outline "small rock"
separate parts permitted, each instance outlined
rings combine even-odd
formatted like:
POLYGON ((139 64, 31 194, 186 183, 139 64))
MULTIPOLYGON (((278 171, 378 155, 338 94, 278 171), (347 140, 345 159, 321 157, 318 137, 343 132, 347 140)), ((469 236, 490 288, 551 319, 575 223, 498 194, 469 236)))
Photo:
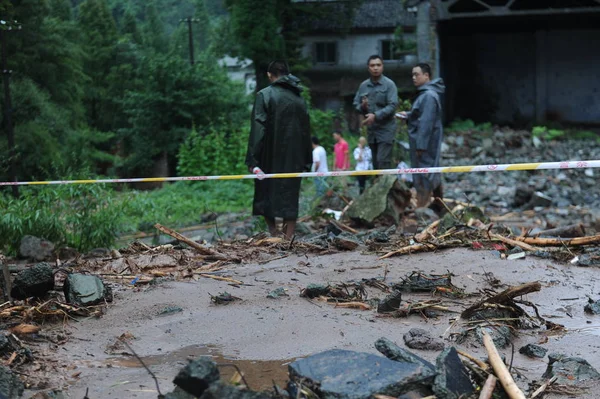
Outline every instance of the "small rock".
POLYGON ((453 346, 444 350, 438 357, 436 361, 437 369, 438 373, 434 381, 433 390, 437 397, 448 399, 456 399, 468 397, 474 392, 474 388, 469 376, 468 372, 458 355, 457 351, 453 346))
POLYGON ((394 291, 378 304, 377 309, 377 313, 383 313, 392 312, 398 310, 400 306, 401 302, 401 291, 394 291))
POLYGON ((556 385, 576 385, 580 382, 588 380, 600 380, 600 373, 585 360, 586 359, 575 357, 569 357, 557 353, 549 354, 549 363, 546 371, 543 376, 543 378, 551 378, 557 375, 556 385))
POLYGON ((519 353, 520 353, 532 358, 544 358, 547 352, 547 349, 535 344, 527 344, 519 349, 519 353))
POLYGON ((333 239, 333 243, 337 249, 344 250, 352 250, 356 249, 359 245, 359 243, 355 240, 340 236, 338 236, 333 239))
POLYGON ((528 203, 527 202, 526 209, 546 208, 551 206, 553 202, 552 198, 542 193, 543 192, 536 191, 533 195, 528 203))
POLYGON ((330 350, 295 361, 288 366, 290 377, 293 381, 302 380, 311 387, 318 387, 317 393, 321 399, 366 399, 378 394, 396 396, 421 386, 430 384, 436 371, 418 364, 394 361, 375 355, 344 350, 330 350))
POLYGON ((9 368, 0 365, 0 397, 8 399, 16 399, 20 398, 23 394, 24 390, 24 385, 18 377, 17 375, 13 374, 9 368))
POLYGON ((179 387, 175 387, 174 391, 166 394, 164 399, 197 399, 195 395, 190 394, 179 387))
POLYGON ((182 369, 180 371, 173 381, 173 383, 188 393, 192 394, 195 397, 199 397, 208 389, 210 385, 219 381, 220 377, 219 371, 215 362, 214 362, 208 357, 201 357, 192 361, 191 361, 182 369))
POLYGON ((390 241, 390 237, 389 236, 386 232, 380 231, 375 231, 367 236, 367 239, 373 241, 377 243, 386 243, 390 241))
POLYGON ((527 185, 520 185, 517 186, 513 202, 513 206, 519 207, 528 203, 531 199, 534 193, 533 189, 527 185))
MULTIPOLYGON (((491 328, 478 326, 477 328, 462 332, 457 338, 457 343, 461 344, 467 342, 483 346, 483 331, 487 332, 491 336, 494 343, 498 348, 504 348, 510 344, 512 336, 512 333, 509 327, 505 326, 500 326, 496 328, 491 328)), ((507 316, 503 317, 514 317, 510 314, 507 316)))
POLYGON ((225 399, 223 398, 232 399, 268 399, 271 397, 263 393, 253 392, 253 391, 241 389, 232 385, 226 384, 220 382, 212 385, 203 393, 200 399, 225 399))
POLYGON ((589 303, 585 305, 584 310, 586 313, 590 314, 599 315, 600 313, 600 300, 596 301, 591 300, 593 299, 588 299, 589 303))
POLYGON ((594 177, 594 170, 590 168, 587 169, 586 168, 584 172, 585 176, 590 177, 594 177))
POLYGON ((181 312, 184 310, 180 307, 178 306, 166 306, 163 310, 159 312, 160 317, 161 316, 168 315, 181 312))
POLYGON ((273 299, 277 299, 283 296, 289 296, 286 292, 284 288, 281 287, 274 290, 273 290, 267 294, 267 298, 273 299))
POLYGON ((429 332, 423 329, 417 328, 413 328, 406 333, 403 337, 405 343, 409 348, 414 349, 438 351, 444 349, 444 343, 440 341, 433 338, 429 332))
POLYGON ((309 284, 306 288, 302 290, 301 295, 301 297, 313 298, 325 295, 327 295, 329 291, 329 287, 328 285, 316 284, 309 284))
POLYGON ((412 363, 426 367, 433 371, 435 368, 431 363, 414 354, 413 353, 402 348, 397 345, 390 340, 382 337, 375 342, 376 349, 386 357, 391 360, 395 361, 412 363))
POLYGON ((34 266, 20 272, 16 275, 11 291, 11 296, 16 299, 25 299, 31 297, 43 297, 46 293, 54 288, 54 277, 52 267, 46 263, 39 263, 34 266))
POLYGON ((26 235, 21 240, 20 247, 19 251, 22 257, 32 259, 36 261, 41 261, 50 259, 54 250, 54 244, 51 242, 34 236, 26 235))
POLYGON ((325 227, 325 230, 327 235, 332 234, 335 236, 341 235, 342 231, 338 226, 331 222, 325 227))
POLYGON ((90 275, 86 275, 74 273, 75 274, 69 274, 64 283, 63 289, 65 294, 66 299, 69 303, 84 307, 95 305, 103 301, 108 291, 102 282, 98 277, 90 275))

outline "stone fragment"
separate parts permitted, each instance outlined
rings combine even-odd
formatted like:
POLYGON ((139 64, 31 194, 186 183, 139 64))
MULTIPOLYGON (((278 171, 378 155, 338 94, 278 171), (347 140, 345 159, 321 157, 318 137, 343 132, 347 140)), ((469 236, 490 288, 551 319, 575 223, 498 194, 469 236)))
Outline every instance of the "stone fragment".
POLYGON ((219 381, 220 377, 219 371, 215 363, 208 357, 202 357, 189 362, 177 375, 173 381, 174 384, 195 397, 199 397, 208 389, 210 385, 219 381))
POLYGON ((568 357, 565 355, 554 353, 548 354, 549 360, 549 364, 542 378, 550 378, 557 376, 556 385, 576 385, 582 381, 593 380, 600 380, 600 373, 585 360, 585 359, 577 357, 568 357))
POLYGON ((54 244, 51 242, 34 236, 26 235, 21 240, 19 252, 22 257, 32 259, 36 261, 41 261, 50 259, 54 250, 54 244))
MULTIPOLYGON (((512 333, 509 327, 505 326, 500 326, 493 328, 484 327, 478 326, 477 328, 465 331, 458 335, 456 342, 460 344, 467 342, 480 346, 483 346, 483 331, 487 332, 491 336, 494 343, 498 348, 504 348, 510 344, 512 337, 512 333)), ((512 317, 512 315, 507 311, 508 316, 504 317, 512 317)), ((477 319, 474 316, 472 320, 477 319)))
POLYGON ((356 222, 371 226, 377 221, 399 223, 404 210, 410 203, 412 195, 408 187, 394 176, 390 175, 384 175, 378 177, 374 184, 370 187, 366 189, 362 195, 355 199, 351 206, 347 210, 348 217, 356 222))
POLYGON ((200 399, 264 399, 268 399, 271 397, 266 394, 243 389, 230 385, 219 382, 212 385, 203 393, 200 399))
POLYGON ((367 399, 376 394, 387 395, 395 397, 411 390, 430 383, 435 373, 432 369, 414 363, 400 362, 394 361, 375 355, 344 350, 331 350, 292 362, 289 366, 290 378, 294 381, 303 380, 305 385, 316 391, 321 399, 367 399))
POLYGON ((390 340, 382 337, 375 342, 375 346, 377 350, 389 359, 394 361, 411 363, 419 365, 428 368, 433 371, 435 371, 434 365, 409 351, 406 350, 400 347, 390 340))
POLYGON ((25 299, 31 297, 43 297, 46 293, 54 288, 54 277, 52 267, 46 263, 40 263, 18 273, 13 283, 11 291, 11 296, 15 299, 25 299))
POLYGON ((515 194, 513 202, 513 206, 519 207, 529 203, 534 193, 534 189, 526 185, 518 185, 515 194))
POLYGON ((534 209, 539 207, 544 208, 549 207, 551 206, 553 202, 552 198, 542 193, 543 192, 536 191, 533 195, 530 200, 527 204, 525 208, 528 209, 534 209))
POLYGON ((87 306, 92 306, 102 302, 107 294, 107 290, 101 280, 96 276, 73 273, 75 274, 69 274, 64 283, 64 291, 66 299, 69 303, 84 307, 87 306))
POLYGON ((456 399, 468 397, 475 391, 467 370, 460 359, 456 350, 453 346, 444 350, 438 357, 436 361, 437 371, 437 375, 434 381, 433 390, 438 398, 452 399, 456 399))
POLYGON ((267 298, 273 299, 277 299, 284 296, 289 296, 283 287, 281 287, 274 290, 273 290, 267 294, 267 298))
POLYGON ((547 349, 535 344, 527 344, 519 349, 519 353, 520 353, 532 358, 544 358, 547 352, 547 349))
POLYGON ((346 237, 340 236, 336 236, 338 237, 333 238, 333 243, 336 248, 342 250, 352 250, 356 249, 359 245, 359 243, 354 239, 353 239, 346 237))
POLYGON ((594 301, 592 299, 588 299, 588 304, 585 305, 584 310, 586 313, 590 314, 599 315, 600 313, 600 300, 594 301))
POLYGON ((301 295, 302 297, 313 298, 325 295, 327 295, 329 291, 329 287, 328 285, 318 284, 309 284, 303 291, 302 289, 301 295))
POLYGON ((400 306, 401 302, 401 291, 394 291, 381 301, 379 303, 377 307, 377 313, 383 313, 392 312, 398 310, 400 306))
POLYGON ((24 385, 21 381, 18 376, 14 374, 9 368, 0 365, 0 397, 8 399, 16 399, 20 398, 23 394, 24 390, 24 385))
POLYGON ((165 399, 197 399, 197 397, 187 392, 179 387, 174 387, 176 388, 172 392, 168 393, 165 395, 165 399))
POLYGON ((443 342, 432 337, 430 333, 423 329, 417 328, 413 328, 408 331, 403 337, 406 346, 412 349, 438 351, 444 349, 444 344, 443 342))

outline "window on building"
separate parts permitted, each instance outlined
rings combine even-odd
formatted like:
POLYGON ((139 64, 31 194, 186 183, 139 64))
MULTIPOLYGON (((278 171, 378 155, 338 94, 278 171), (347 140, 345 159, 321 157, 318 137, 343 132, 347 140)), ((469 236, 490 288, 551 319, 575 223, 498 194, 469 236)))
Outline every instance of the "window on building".
POLYGON ((337 61, 337 42, 316 42, 315 45, 315 57, 316 63, 327 64, 335 64, 337 61))
POLYGON ((394 49, 394 45, 393 41, 389 40, 382 40, 381 43, 381 53, 384 61, 389 60, 398 60, 401 58, 399 53, 394 49))

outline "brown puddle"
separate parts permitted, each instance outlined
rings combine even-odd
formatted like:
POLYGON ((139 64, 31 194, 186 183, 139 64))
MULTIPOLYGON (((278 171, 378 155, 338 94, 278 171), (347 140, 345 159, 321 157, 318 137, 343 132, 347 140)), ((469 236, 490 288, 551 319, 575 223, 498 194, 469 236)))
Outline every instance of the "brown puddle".
MULTIPOLYGON (((174 370, 173 377, 188 359, 193 359, 203 356, 208 356, 219 365, 219 369, 221 376, 224 381, 229 381, 236 371, 234 367, 224 365, 234 365, 238 367, 243 374, 250 388, 254 390, 264 390, 272 387, 274 383, 283 388, 288 380, 288 372, 287 364, 294 360, 277 360, 269 361, 229 359, 222 356, 215 347, 193 345, 174 351, 159 355, 146 356, 141 358, 147 366, 166 364, 174 364, 174 370)), ((134 356, 129 357, 116 357, 105 360, 104 363, 110 366, 115 367, 135 368, 142 367, 140 363, 134 356)))

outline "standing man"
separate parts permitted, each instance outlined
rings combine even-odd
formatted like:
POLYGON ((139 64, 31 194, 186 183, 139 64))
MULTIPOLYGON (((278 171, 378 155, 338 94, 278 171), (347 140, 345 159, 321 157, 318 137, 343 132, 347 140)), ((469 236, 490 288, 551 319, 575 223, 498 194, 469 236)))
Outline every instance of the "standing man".
MULTIPOLYGON (((314 136, 312 138, 312 145, 313 149, 312 153, 313 161, 313 171, 319 173, 324 173, 328 172, 327 157, 326 151, 320 144, 318 137, 314 136)), ((314 179, 317 197, 322 197, 325 193, 325 189, 326 185, 324 177, 315 177, 314 179)))
POLYGON ((393 169, 392 152, 396 129, 396 124, 394 116, 398 103, 397 87, 393 81, 383 75, 384 68, 382 58, 377 55, 371 55, 367 62, 370 78, 361 83, 353 102, 356 110, 366 117, 362 124, 368 126, 368 142, 372 152, 375 169, 393 169))
MULTIPOLYGON (((410 112, 401 112, 402 117, 407 118, 409 133, 411 168, 421 168, 438 167, 440 162, 441 147, 443 138, 442 107, 439 96, 445 92, 445 86, 441 77, 431 81, 431 67, 425 63, 419 63, 412 70, 413 83, 417 88, 418 94, 410 112)), ((428 207, 432 195, 443 199, 443 188, 440 174, 414 174, 413 179, 414 185, 417 191, 417 207, 428 207)))
POLYGON ((343 139, 341 132, 337 131, 333 134, 333 138, 335 142, 334 147, 334 170, 338 171, 342 171, 349 170, 350 166, 350 162, 349 147, 348 143, 343 139))
MULTIPOLYGON (((299 79, 290 74, 286 61, 276 60, 269 65, 267 73, 271 85, 257 93, 252 116, 246 163, 251 172, 259 175, 274 173, 289 173, 309 171, 312 163, 310 127, 308 111, 304 100, 300 95, 302 89, 299 85, 299 79)), ((275 179, 255 180, 255 190, 253 206, 253 215, 263 215, 272 236, 277 233, 275 217, 283 218, 283 228, 285 236, 289 239, 293 237, 298 215, 299 197, 301 178, 287 178, 285 179, 275 179)))

